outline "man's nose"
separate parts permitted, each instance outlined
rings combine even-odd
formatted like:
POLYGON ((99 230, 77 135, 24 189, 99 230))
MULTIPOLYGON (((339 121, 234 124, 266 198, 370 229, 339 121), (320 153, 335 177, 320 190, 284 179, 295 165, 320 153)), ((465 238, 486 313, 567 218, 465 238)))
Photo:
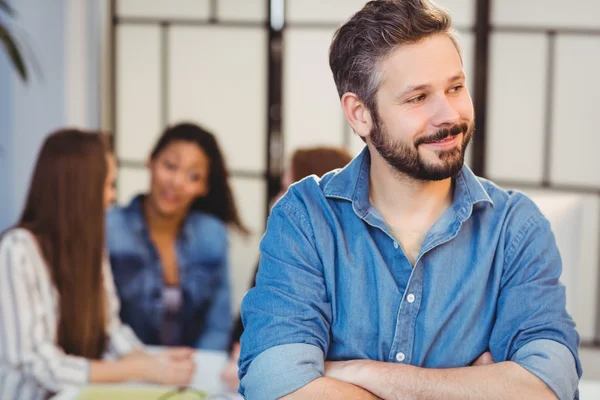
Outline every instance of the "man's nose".
POLYGON ((451 127, 460 122, 460 115, 449 99, 445 95, 440 97, 436 102, 434 114, 432 124, 437 127, 451 127))

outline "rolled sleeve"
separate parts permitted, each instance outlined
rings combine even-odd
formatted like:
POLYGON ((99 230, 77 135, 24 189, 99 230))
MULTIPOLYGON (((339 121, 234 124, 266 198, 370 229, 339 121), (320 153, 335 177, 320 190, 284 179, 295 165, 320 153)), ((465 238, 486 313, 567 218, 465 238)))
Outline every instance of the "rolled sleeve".
POLYGON ((246 294, 242 303, 241 314, 245 330, 241 338, 241 352, 239 362, 240 392, 250 399, 278 398, 301 387, 322 374, 323 355, 328 351, 332 318, 332 311, 323 274, 323 266, 314 245, 314 235, 305 209, 288 193, 273 209, 269 219, 266 233, 261 243, 261 257, 255 287, 246 294))
POLYGON ((550 340, 537 340, 528 343, 522 347, 511 357, 511 361, 515 362, 535 375, 547 385, 552 390, 559 400, 570 400, 577 399, 578 375, 574 356, 567 347, 557 342, 550 340))
POLYGON ((582 373, 581 365, 578 356, 579 336, 575 328, 575 324, 566 311, 566 289, 559 279, 562 269, 561 259, 549 223, 538 210, 530 208, 526 210, 529 216, 522 212, 515 216, 521 221, 519 228, 511 236, 511 241, 506 255, 501 292, 497 304, 497 315, 490 341, 490 349, 495 361, 514 360, 536 374, 554 390, 560 398, 572 399, 576 390, 569 392, 573 386, 572 376, 580 377, 582 373), (525 358, 532 361, 539 360, 534 363, 524 362, 525 358), (562 384, 563 379, 567 379, 568 384, 562 384), (565 352, 568 356, 557 357, 565 352), (563 362, 566 357, 567 363, 563 362))
POLYGON ((324 355, 321 349, 309 344, 288 344, 270 348, 254 359, 247 373, 241 381, 240 392, 246 399, 278 399, 299 389, 315 379, 324 376, 324 355))

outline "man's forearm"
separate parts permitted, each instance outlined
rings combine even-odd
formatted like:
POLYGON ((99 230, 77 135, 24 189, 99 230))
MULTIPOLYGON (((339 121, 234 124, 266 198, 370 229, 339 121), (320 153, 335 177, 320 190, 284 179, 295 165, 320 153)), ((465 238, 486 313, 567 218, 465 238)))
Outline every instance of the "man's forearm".
POLYGON ((282 400, 326 400, 343 400, 347 399, 366 400, 371 400, 378 399, 378 397, 364 389, 349 383, 326 377, 322 377, 312 381, 303 387, 288 395, 283 397, 282 400))
POLYGON ((556 399, 554 393, 537 377, 514 362, 503 362, 490 365, 442 369, 429 369, 406 365, 364 360, 355 360, 346 362, 335 363, 326 370, 326 375, 361 387, 385 400, 399 399, 406 400, 445 399, 449 400, 488 399, 556 399))

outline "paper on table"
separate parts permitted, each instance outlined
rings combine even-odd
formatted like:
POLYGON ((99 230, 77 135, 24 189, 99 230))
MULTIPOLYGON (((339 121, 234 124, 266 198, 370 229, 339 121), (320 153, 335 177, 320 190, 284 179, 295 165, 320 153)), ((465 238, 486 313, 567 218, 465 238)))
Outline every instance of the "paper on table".
POLYGON ((106 399, 117 400, 128 400, 132 399, 141 400, 207 400, 208 396, 204 392, 192 390, 194 391, 185 390, 181 392, 177 392, 173 389, 156 387, 138 387, 116 386, 91 386, 82 389, 76 400, 102 400, 106 399))

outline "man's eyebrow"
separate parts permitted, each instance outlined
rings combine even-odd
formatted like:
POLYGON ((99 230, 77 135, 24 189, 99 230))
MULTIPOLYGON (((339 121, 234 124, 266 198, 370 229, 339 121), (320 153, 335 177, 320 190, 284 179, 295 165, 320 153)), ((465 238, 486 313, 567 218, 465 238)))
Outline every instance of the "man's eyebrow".
POLYGON ((418 85, 415 85, 407 87, 406 89, 399 94, 398 98, 399 98, 403 97, 409 93, 416 91, 419 91, 427 89, 431 87, 431 84, 422 84, 418 85))
POLYGON ((457 74, 448 79, 448 83, 451 83, 460 80, 465 79, 466 77, 464 72, 461 72, 457 74))
MULTIPOLYGON (((429 84, 422 84, 418 85, 413 85, 408 87, 398 95, 398 99, 406 95, 411 92, 424 90, 429 88, 433 85, 429 84)), ((459 72, 448 79, 448 83, 450 83, 461 80, 465 78, 465 76, 464 72, 459 72)))

